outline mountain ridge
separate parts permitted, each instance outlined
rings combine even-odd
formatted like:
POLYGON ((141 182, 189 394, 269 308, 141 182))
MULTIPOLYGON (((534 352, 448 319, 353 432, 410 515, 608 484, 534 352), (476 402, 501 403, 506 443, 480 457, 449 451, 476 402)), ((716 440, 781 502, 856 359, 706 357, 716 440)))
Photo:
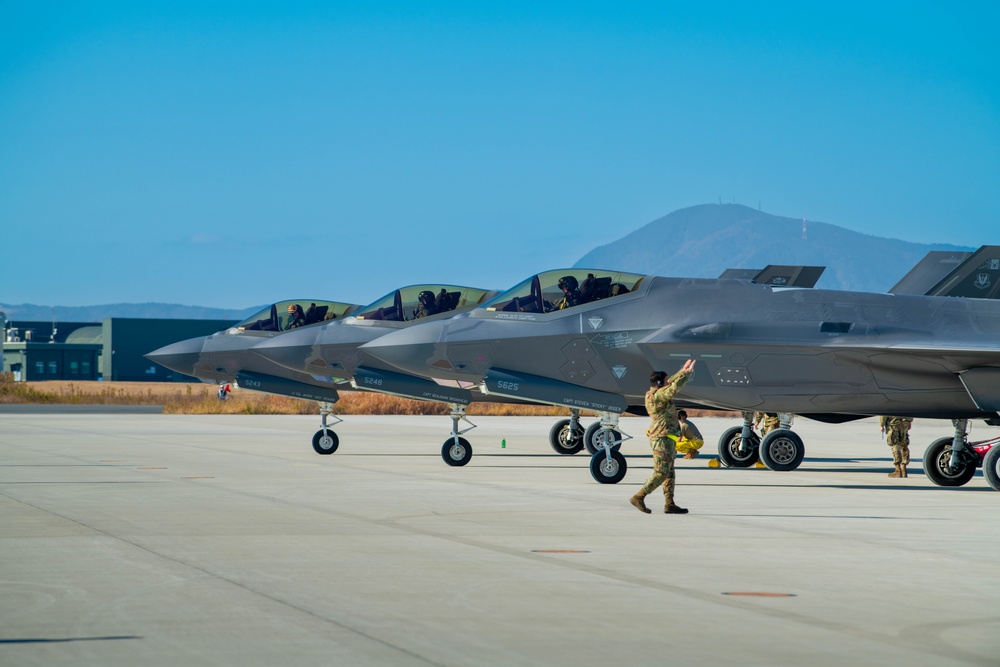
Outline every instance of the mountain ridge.
MULTIPOLYGON (((701 204, 680 209, 652 221, 612 242, 592 249, 572 266, 580 268, 598 268, 676 277, 715 278, 728 268, 762 268, 768 265, 806 265, 827 267, 816 288, 876 292, 886 292, 930 251, 970 251, 974 248, 949 244, 923 244, 858 232, 826 222, 807 220, 805 235, 802 220, 768 213, 739 204, 701 204)), ((214 319, 240 321, 264 308, 268 304, 242 309, 230 309, 150 302, 137 304, 124 303, 87 306, 48 306, 32 304, 0 305, 9 321, 99 322, 107 317, 186 319, 214 319)))
POLYGON ((703 204, 680 209, 649 223, 615 241, 591 250, 575 263, 574 267, 617 269, 633 272, 678 277, 715 278, 727 268, 761 268, 770 264, 827 266, 816 288, 879 292, 886 291, 931 250, 967 251, 973 248, 948 244, 922 244, 857 232, 822 221, 808 221, 803 235, 803 220, 773 215, 739 204, 703 204))

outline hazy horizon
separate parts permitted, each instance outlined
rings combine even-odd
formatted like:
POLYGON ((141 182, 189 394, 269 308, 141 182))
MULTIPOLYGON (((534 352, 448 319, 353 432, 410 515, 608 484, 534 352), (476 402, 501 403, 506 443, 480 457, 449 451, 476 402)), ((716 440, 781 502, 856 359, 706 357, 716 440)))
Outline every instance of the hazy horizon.
POLYGON ((537 270, 571 265, 586 253, 676 210, 701 203, 741 203, 773 214, 827 223, 876 236, 967 247, 1000 243, 1000 203, 992 192, 1000 164, 1000 84, 994 72, 1000 45, 992 34, 1000 7, 989 3, 839 3, 826 5, 717 3, 707 6, 504 3, 203 3, 155 2, 45 5, 5 2, 0 11, 0 226, 6 233, 0 301, 62 306, 159 302, 237 309, 303 295, 367 303, 399 285, 436 281, 493 288, 510 286, 537 270))

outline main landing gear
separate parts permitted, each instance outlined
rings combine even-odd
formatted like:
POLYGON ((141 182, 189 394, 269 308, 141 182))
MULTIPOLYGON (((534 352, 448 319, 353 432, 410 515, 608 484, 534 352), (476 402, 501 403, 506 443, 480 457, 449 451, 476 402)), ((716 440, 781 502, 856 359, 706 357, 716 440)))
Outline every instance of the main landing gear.
POLYGON ((583 449, 585 432, 580 423, 580 410, 571 408, 571 419, 564 419, 555 423, 549 432, 549 444, 556 453, 563 455, 571 455, 575 454, 583 449))
POLYGON ((590 464, 590 470, 593 478, 598 482, 604 484, 616 484, 624 478, 627 471, 627 465, 625 457, 620 453, 620 447, 624 440, 631 439, 629 435, 621 433, 617 428, 619 416, 613 413, 600 413, 600 421, 598 422, 594 442, 599 444, 599 449, 593 454, 590 464))
POLYGON ((744 424, 725 431, 719 441, 719 460, 725 467, 746 468, 754 466, 759 459, 768 469, 779 471, 788 471, 798 468, 804 457, 804 443, 798 434, 791 430, 793 415, 786 413, 778 413, 780 423, 779 428, 772 430, 762 438, 753 430, 753 413, 743 412, 744 424))
POLYGON ((452 436, 443 443, 442 450, 442 458, 449 466, 464 466, 470 461, 473 453, 471 445, 468 440, 460 436, 476 427, 465 415, 465 405, 451 404, 452 436), (471 425, 463 430, 459 430, 459 420, 465 421, 471 425))
POLYGON ((982 466, 987 483, 995 490, 1000 491, 1000 438, 969 444, 967 430, 968 420, 957 419, 951 421, 956 429, 952 438, 945 437, 932 442, 925 452, 923 460, 925 475, 934 483, 941 486, 961 486, 967 483, 973 478, 977 467, 982 466))
MULTIPOLYGON (((339 448, 339 439, 337 435, 330 427, 327 422, 328 418, 332 415, 333 404, 328 402, 320 402, 320 413, 322 426, 320 430, 315 433, 312 439, 313 448, 316 453, 323 455, 328 455, 333 453, 339 448)), ((334 419, 338 420, 334 424, 341 423, 343 420, 334 415, 334 419)))
MULTIPOLYGON (((602 450, 605 437, 605 431, 600 421, 595 422, 585 429, 580 423, 580 410, 571 408, 571 417, 555 423, 549 433, 549 443, 553 450, 562 455, 574 455, 585 448, 591 456, 602 450)), ((618 447, 622 441, 622 435, 619 431, 612 429, 610 435, 613 446, 618 447)))

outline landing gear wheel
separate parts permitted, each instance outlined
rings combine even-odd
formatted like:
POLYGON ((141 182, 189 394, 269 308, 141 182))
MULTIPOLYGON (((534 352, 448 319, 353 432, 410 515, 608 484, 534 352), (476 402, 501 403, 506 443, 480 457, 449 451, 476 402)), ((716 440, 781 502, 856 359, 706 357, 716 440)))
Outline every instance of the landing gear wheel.
POLYGON ((969 482, 976 473, 976 462, 963 461, 956 468, 951 466, 952 449, 953 437, 943 437, 933 442, 924 453, 923 462, 925 475, 934 483, 940 486, 962 486, 969 482))
POLYGON ((312 441, 313 448, 316 453, 323 455, 328 455, 334 453, 339 448, 339 438, 335 432, 329 429, 321 429, 314 434, 312 441))
POLYGON ((443 443, 442 450, 442 458, 449 466, 465 466, 471 459, 473 454, 471 445, 465 438, 459 437, 450 437, 443 443))
POLYGON ((798 468, 804 457, 804 445, 800 437, 793 431, 781 428, 770 431, 762 440, 759 449, 760 459, 768 469, 778 471, 789 471, 798 468))
MULTIPOLYGON (((586 430, 583 437, 583 445, 591 455, 596 454, 603 450, 603 435, 600 422, 593 422, 586 430)), ((622 438, 621 433, 616 430, 610 431, 615 441, 619 443, 612 447, 616 452, 620 447, 622 438)))
POLYGON ((983 459, 983 469, 984 477, 990 486, 995 490, 1000 491, 1000 444, 995 444, 987 453, 983 459))
POLYGON ((742 426, 731 428, 724 432, 719 441, 719 459, 724 467, 747 468, 754 466, 759 458, 760 437, 754 432, 750 437, 750 450, 744 453, 740 453, 742 426))
POLYGON ((592 458, 590 464, 590 470, 593 478, 598 482, 604 484, 615 484, 619 482, 624 478, 627 471, 627 463, 625 457, 616 449, 612 449, 611 454, 611 458, 609 461, 604 450, 597 452, 592 458))
POLYGON ((556 453, 563 455, 573 455, 580 451, 584 448, 584 431, 578 427, 574 433, 571 427, 571 420, 565 419, 555 423, 551 429, 549 435, 549 444, 556 453))

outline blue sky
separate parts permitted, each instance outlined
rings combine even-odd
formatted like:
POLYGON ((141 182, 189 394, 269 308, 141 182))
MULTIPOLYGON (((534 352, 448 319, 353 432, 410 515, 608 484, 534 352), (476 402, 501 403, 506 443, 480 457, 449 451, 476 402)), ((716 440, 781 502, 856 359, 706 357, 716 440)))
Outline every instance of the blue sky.
POLYGON ((1000 242, 1000 83, 997 3, 748 3, 650 3, 28 2, 0 1, 0 302, 63 305, 156 301, 236 309, 296 296, 368 302, 402 283, 445 282, 504 289, 536 271, 570 265, 587 252, 681 207, 723 200, 884 236, 971 246, 1000 242))

